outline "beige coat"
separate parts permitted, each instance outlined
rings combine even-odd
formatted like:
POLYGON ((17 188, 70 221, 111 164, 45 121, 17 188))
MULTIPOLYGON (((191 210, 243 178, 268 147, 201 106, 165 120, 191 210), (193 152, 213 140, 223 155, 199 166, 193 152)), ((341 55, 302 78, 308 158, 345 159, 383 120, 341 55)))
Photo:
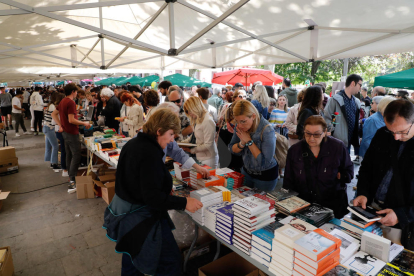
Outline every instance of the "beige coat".
MULTIPOLYGON (((301 103, 298 103, 291 107, 288 113, 287 118, 285 122, 285 124, 289 131, 288 133, 291 134, 296 134, 297 127, 298 121, 298 113, 301 106, 301 103)), ((296 139, 289 138, 289 145, 291 146, 299 141, 300 140, 296 139)))
POLYGON ((128 131, 129 135, 129 137, 134 137, 137 133, 138 129, 142 127, 144 123, 143 110, 142 106, 139 105, 134 103, 131 107, 126 119, 124 121, 128 126, 128 130, 122 130, 124 131, 128 131))

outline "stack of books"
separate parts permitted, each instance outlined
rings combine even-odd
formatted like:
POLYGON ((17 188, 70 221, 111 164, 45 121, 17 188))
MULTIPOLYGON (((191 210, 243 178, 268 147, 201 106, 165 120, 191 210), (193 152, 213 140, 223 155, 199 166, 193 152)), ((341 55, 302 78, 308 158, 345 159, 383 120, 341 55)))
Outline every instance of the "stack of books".
POLYGON ((295 241, 294 246, 295 254, 293 276, 303 276, 324 275, 338 265, 339 265, 340 253, 341 240, 333 236, 321 229, 317 229, 295 241))
POLYGON ((287 199, 285 199, 281 201, 277 201, 275 204, 275 208, 280 212, 288 216, 293 213, 298 212, 298 211, 307 207, 311 204, 307 202, 296 196, 294 196, 287 199))
POLYGON ((317 228, 310 224, 298 218, 296 218, 292 216, 288 216, 288 217, 281 219, 280 222, 285 225, 287 224, 297 229, 306 234, 307 234, 316 229, 318 229, 317 228))
POLYGON ((284 225, 279 222, 272 222, 272 223, 260 229, 255 231, 252 233, 251 252, 251 257, 263 264, 268 268, 272 259, 271 255, 272 249, 272 241, 274 237, 274 231, 284 225))
POLYGON ((253 232, 266 226, 275 221, 274 207, 267 201, 255 196, 251 196, 239 200, 235 202, 233 206, 234 216, 234 234, 235 238, 243 247, 245 253, 249 252, 251 245, 252 236, 252 232, 253 232))
POLYGON ((364 232, 370 232, 377 235, 382 236, 383 233, 381 228, 381 224, 377 222, 374 222, 374 223, 363 228, 349 222, 351 219, 351 214, 347 214, 344 218, 339 220, 339 219, 334 218, 329 222, 331 223, 341 227, 347 229, 360 235, 364 232))
POLYGON ((329 221, 334 218, 334 214, 333 210, 330 209, 322 206, 316 203, 312 203, 310 206, 296 212, 292 214, 292 215, 305 221, 313 225, 318 228, 329 221))
POLYGON ((222 203, 215 204, 208 207, 207 208, 204 215, 205 220, 204 222, 204 226, 205 226, 210 230, 213 232, 215 232, 216 226, 216 216, 217 210, 226 206, 230 203, 227 202, 220 202, 222 203))
POLYGON ((324 230, 328 232, 329 233, 334 230, 336 229, 341 231, 345 233, 358 240, 361 240, 361 234, 354 232, 343 227, 332 223, 333 219, 331 221, 319 227, 319 228, 324 230))
POLYGON ((190 192, 190 197, 194 198, 198 200, 202 203, 203 203, 203 207, 193 213, 186 211, 193 219, 201 225, 204 226, 205 224, 205 218, 206 210, 209 206, 223 202, 223 198, 222 191, 219 189, 215 187, 209 187, 201 189, 190 192))
POLYGON ((344 263, 342 264, 347 267, 349 267, 348 268, 356 271, 362 275, 377 275, 382 269, 386 264, 387 263, 377 258, 368 253, 361 251, 359 251, 344 263))
POLYGON ((292 190, 282 189, 284 188, 279 188, 267 193, 267 197, 268 197, 276 201, 281 201, 289 198, 298 195, 298 193, 292 190))
POLYGON ((286 276, 290 276, 293 272, 294 252, 293 247, 296 240, 304 236, 306 234, 301 231, 295 228, 288 224, 287 224, 279 228, 274 231, 274 238, 272 241, 272 250, 271 254, 272 258, 269 267, 269 271, 276 275, 286 276))
POLYGON ((208 187, 213 186, 224 186, 225 180, 222 176, 208 176, 210 177, 199 179, 197 179, 197 183, 196 186, 200 188, 208 187))
MULTIPOLYGON (((198 185, 198 181, 196 180, 204 178, 203 177, 203 176, 194 169, 191 169, 189 175, 190 173, 190 185, 193 186, 193 185, 196 186, 198 185)), ((206 165, 202 165, 202 167, 206 168, 209 172, 210 177, 211 176, 214 176, 216 170, 206 165)))
POLYGON ((233 204, 228 204, 227 206, 217 209, 216 216, 216 225, 215 232, 218 237, 223 240, 227 243, 229 244, 233 244, 233 235, 234 231, 233 226, 234 221, 233 208, 232 210, 233 204))

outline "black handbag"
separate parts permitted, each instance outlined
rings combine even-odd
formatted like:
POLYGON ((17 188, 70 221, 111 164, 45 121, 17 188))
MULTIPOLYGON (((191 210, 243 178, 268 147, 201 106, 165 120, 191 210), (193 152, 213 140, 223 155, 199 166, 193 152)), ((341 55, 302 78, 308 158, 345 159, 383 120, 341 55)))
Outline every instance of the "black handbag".
MULTIPOLYGON (((194 129, 193 133, 190 135, 192 135, 190 140, 189 143, 194 144, 196 144, 195 130, 196 124, 195 124, 193 129, 194 129)), ((191 154, 188 155, 194 159, 196 159, 196 154, 189 153, 191 154)))

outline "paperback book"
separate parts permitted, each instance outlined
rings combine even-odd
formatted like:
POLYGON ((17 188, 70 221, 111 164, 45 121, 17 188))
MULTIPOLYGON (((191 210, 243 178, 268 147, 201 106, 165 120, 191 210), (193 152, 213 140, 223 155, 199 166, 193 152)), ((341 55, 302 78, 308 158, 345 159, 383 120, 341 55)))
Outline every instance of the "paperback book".
POLYGON ((325 274, 327 276, 360 276, 363 274, 360 274, 354 270, 348 268, 342 265, 338 265, 325 274))
POLYGON ((381 219, 381 215, 380 217, 376 212, 378 211, 370 206, 366 206, 366 209, 361 208, 363 207, 355 206, 348 206, 347 209, 352 213, 367 222, 377 221, 381 219))
POLYGON ((349 268, 354 270, 363 275, 377 275, 385 265, 386 263, 375 257, 370 254, 366 253, 362 251, 359 251, 353 256, 344 263, 343 265, 349 268))
POLYGON ((414 276, 414 274, 409 272, 404 271, 398 267, 390 263, 387 263, 384 267, 377 275, 380 276, 408 276, 406 275, 414 276))
POLYGON ((270 199, 271 198, 276 201, 281 201, 298 195, 298 193, 292 190, 282 189, 284 188, 279 188, 275 190, 267 193, 267 195, 270 199))
POLYGON ((396 257, 395 257, 391 263, 399 268, 409 272, 414 273, 414 252, 408 250, 404 250, 396 257))
POLYGON ((286 214, 290 214, 298 211, 304 208, 309 206, 311 204, 296 196, 289 198, 275 203, 275 207, 281 212, 285 213, 286 214))
POLYGON ((341 240, 340 255, 340 263, 344 263, 346 261, 358 251, 360 246, 360 242, 356 239, 345 233, 337 229, 335 229, 329 233, 331 234, 331 235, 341 240))
POLYGON ((298 211, 298 212, 292 214, 292 215, 305 221, 315 226, 315 227, 319 227, 334 217, 333 210, 327 208, 313 202, 310 206, 298 211))

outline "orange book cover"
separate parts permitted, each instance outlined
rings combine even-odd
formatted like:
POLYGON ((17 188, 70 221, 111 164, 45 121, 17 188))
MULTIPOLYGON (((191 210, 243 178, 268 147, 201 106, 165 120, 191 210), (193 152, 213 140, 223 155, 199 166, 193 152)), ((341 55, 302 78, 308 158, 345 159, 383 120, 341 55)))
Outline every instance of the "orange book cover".
POLYGON ((316 229, 309 233, 305 236, 295 241, 293 248, 296 251, 301 253, 306 256, 314 262, 318 262, 326 256, 330 254, 337 249, 340 248, 341 240, 329 234, 321 229, 316 229))
MULTIPOLYGON (((302 267, 298 266, 302 269, 309 273, 310 273, 315 276, 322 276, 324 275, 332 269, 336 267, 338 264, 339 266, 339 261, 337 261, 332 264, 328 266, 320 272, 318 274, 314 274, 308 271, 302 267)), ((300 271, 297 270, 297 269, 293 269, 297 272, 302 275, 305 275, 300 271)))
MULTIPOLYGON (((313 262, 315 263, 311 265, 303 258, 299 259, 298 256, 299 254, 303 256, 305 256, 299 252, 295 252, 295 257, 294 264, 298 265, 309 272, 313 274, 318 274, 323 271, 329 266, 330 266, 334 263, 339 262, 340 258, 340 249, 337 249, 329 255, 322 259, 317 263, 313 262), (301 264, 304 263, 305 265, 301 264)), ((310 261, 312 260, 308 259, 306 256, 304 257, 310 261)))
POLYGON ((319 229, 315 229, 314 232, 315 232, 326 238, 335 242, 337 246, 336 247, 335 249, 339 249, 341 247, 342 241, 338 238, 337 238, 332 235, 331 235, 324 230, 322 229, 317 228, 319 229))

